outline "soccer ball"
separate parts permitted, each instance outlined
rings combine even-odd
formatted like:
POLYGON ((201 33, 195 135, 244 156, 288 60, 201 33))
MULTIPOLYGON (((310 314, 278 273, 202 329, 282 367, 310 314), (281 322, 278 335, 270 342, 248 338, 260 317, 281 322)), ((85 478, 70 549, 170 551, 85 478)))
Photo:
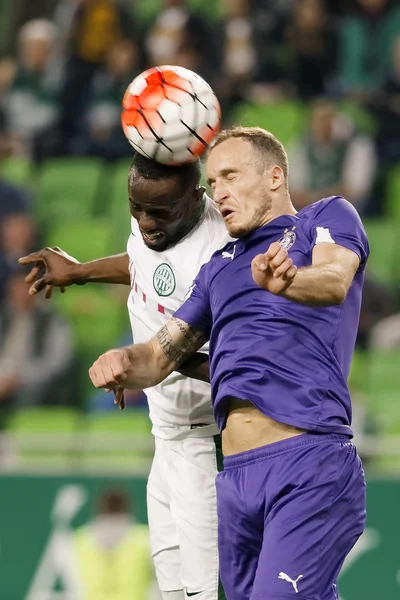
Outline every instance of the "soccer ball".
POLYGON ((177 165, 191 162, 203 154, 220 129, 221 109, 217 98, 210 86, 197 74, 185 68, 176 66, 161 66, 147 70, 133 80, 124 95, 121 119, 124 132, 131 145, 140 153, 149 158, 168 165, 177 165))

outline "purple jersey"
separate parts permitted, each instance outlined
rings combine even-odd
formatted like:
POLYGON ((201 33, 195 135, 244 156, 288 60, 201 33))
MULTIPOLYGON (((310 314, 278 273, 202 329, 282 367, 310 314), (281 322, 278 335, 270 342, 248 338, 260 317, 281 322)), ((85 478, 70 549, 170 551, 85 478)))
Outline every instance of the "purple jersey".
POLYGON ((351 402, 346 381, 348 376, 358 327, 365 264, 369 253, 368 241, 360 218, 354 207, 342 197, 331 197, 312 204, 295 215, 283 215, 215 253, 202 268, 190 289, 190 294, 174 316, 202 331, 210 338, 210 370, 215 418, 220 430, 224 428, 227 415, 227 401, 231 397, 250 400, 262 413, 280 422, 315 432, 340 433, 351 436, 351 402), (335 243, 356 252, 360 259, 360 265, 343 305, 326 307, 312 307, 299 304, 261 289, 254 283, 251 273, 251 261, 257 254, 265 252, 273 241, 280 241, 298 268, 312 265, 312 252, 315 245, 321 242, 335 243))

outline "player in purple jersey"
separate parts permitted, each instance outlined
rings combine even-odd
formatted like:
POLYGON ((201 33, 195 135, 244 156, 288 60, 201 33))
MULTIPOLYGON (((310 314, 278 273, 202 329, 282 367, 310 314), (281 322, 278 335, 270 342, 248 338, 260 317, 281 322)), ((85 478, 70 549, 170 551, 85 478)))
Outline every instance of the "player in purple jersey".
POLYGON ((346 382, 354 346, 360 310, 364 270, 369 251, 368 242, 360 219, 354 207, 341 197, 325 198, 297 213, 291 203, 287 183, 287 157, 284 148, 269 132, 256 128, 236 128, 220 133, 207 159, 207 176, 230 236, 238 239, 214 254, 195 279, 182 306, 149 343, 110 351, 98 359, 89 371, 95 387, 142 389, 158 383, 201 347, 205 340, 210 339, 210 371, 215 418, 223 434, 224 470, 217 478, 220 562, 221 576, 228 600, 337 600, 336 581, 343 561, 363 530, 365 519, 365 483, 363 469, 351 440, 351 404, 346 382))

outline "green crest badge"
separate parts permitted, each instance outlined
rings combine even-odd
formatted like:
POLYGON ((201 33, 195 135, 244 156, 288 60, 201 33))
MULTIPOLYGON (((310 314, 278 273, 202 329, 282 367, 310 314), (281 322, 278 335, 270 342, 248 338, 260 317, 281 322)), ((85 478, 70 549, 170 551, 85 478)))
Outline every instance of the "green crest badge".
POLYGON ((169 265, 165 263, 159 265, 155 271, 153 277, 153 285, 156 291, 159 296, 170 296, 174 292, 176 285, 175 277, 173 271, 169 265))

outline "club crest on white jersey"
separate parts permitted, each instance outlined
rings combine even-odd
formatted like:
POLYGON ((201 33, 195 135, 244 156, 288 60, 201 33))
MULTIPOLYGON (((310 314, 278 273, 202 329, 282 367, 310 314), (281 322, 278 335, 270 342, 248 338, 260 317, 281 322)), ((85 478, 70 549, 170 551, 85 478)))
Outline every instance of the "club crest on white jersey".
MULTIPOLYGON (((193 290, 194 281, 202 265, 210 259, 213 253, 224 248, 228 242, 234 241, 228 234, 218 209, 211 199, 205 197, 205 211, 203 219, 182 241, 162 252, 157 252, 146 246, 142 238, 137 222, 132 218, 131 223, 132 232, 128 242, 129 265, 131 278, 131 290, 128 301, 129 314, 135 343, 146 343, 152 338, 174 313, 193 290)), ((198 423, 213 423, 213 417, 209 384, 182 376, 175 371, 158 385, 146 390, 154 435, 167 439, 180 434, 180 427, 198 423)), ((201 352, 207 352, 208 345, 204 345, 201 352)))
POLYGON ((176 285, 176 281, 174 273, 171 267, 166 263, 161 263, 156 269, 153 276, 153 285, 155 290, 159 296, 170 296, 175 291, 176 285))

